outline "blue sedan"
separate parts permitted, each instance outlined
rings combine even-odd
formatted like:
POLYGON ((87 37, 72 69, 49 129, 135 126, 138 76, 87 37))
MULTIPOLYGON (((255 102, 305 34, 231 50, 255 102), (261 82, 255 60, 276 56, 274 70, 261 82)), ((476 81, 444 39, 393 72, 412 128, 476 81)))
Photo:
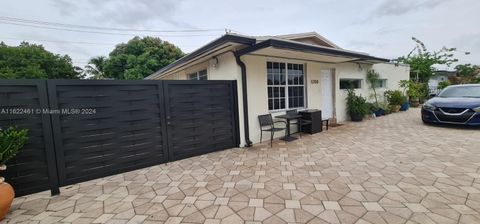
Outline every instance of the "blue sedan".
POLYGON ((465 85, 453 85, 448 87, 443 90, 435 97, 425 102, 422 108, 422 119, 424 123, 433 123, 456 124, 474 126, 480 126, 480 84, 469 84, 465 85))

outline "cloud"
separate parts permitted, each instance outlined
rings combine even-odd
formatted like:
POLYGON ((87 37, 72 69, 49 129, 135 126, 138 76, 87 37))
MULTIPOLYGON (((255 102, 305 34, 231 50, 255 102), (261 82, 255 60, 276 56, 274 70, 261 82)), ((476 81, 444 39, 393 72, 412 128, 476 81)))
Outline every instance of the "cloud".
POLYGON ((53 2, 52 0, 52 5, 59 10, 60 14, 64 15, 65 16, 71 16, 73 12, 77 11, 78 7, 74 4, 74 1, 62 0, 54 0, 53 2))
MULTIPOLYGON (((266 35, 313 31, 320 33, 339 45, 348 49, 366 52, 379 57, 393 58, 407 54, 415 46, 410 37, 418 37, 428 45, 429 49, 438 49, 445 45, 472 52, 470 55, 459 54, 459 59, 463 62, 480 64, 480 45, 478 31, 472 27, 478 27, 480 0, 457 0, 453 1, 443 0, 375 0, 368 3, 356 0, 347 0, 341 1, 327 0, 305 1, 300 4, 292 1, 284 3, 273 0, 249 0, 237 1, 205 0, 201 1, 189 0, 84 0, 80 1, 60 0, 33 1, 29 0, 16 0, 0 8, 0 12, 7 16, 81 25, 141 29, 169 29, 173 30, 188 29, 193 26, 209 29, 227 27, 247 35, 266 35)), ((126 42, 131 36, 82 33, 40 29, 1 24, 2 36, 16 38, 109 43, 113 45, 77 45, 70 47, 55 43, 45 43, 53 52, 71 55, 75 60, 82 61, 92 56, 107 55, 113 48, 115 43, 126 42), (21 32, 25 30, 31 31, 28 35, 21 32)), ((176 37, 166 35, 161 38, 180 46, 185 51, 191 51, 216 38, 211 36, 176 37)), ((10 40, 3 40, 9 43, 19 44, 10 40)))
POLYGON ((365 40, 353 40, 348 42, 348 46, 352 46, 354 48, 369 48, 373 47, 380 48, 384 45, 377 42, 365 40))
POLYGON ((194 28, 194 26, 180 20, 179 21, 176 14, 182 4, 183 0, 163 0, 159 1, 143 0, 104 0, 100 1, 96 0, 90 0, 87 2, 83 2, 63 0, 53 0, 53 6, 57 8, 61 14, 68 16, 76 13, 79 14, 87 14, 104 22, 117 25, 119 27, 130 27, 141 26, 145 24, 162 22, 168 25, 186 28, 194 28))
POLYGON ((474 32, 466 34, 462 34, 457 37, 452 39, 449 46, 456 47, 458 51, 456 54, 460 61, 467 63, 480 64, 480 59, 478 55, 479 55, 480 51, 480 32, 474 32), (465 52, 470 52, 470 54, 466 55, 465 52))
POLYGON ((396 16, 404 15, 414 11, 417 11, 425 9, 431 9, 436 7, 443 3, 448 2, 445 0, 429 0, 417 1, 405 0, 401 1, 395 0, 387 0, 381 4, 372 12, 371 17, 396 16))

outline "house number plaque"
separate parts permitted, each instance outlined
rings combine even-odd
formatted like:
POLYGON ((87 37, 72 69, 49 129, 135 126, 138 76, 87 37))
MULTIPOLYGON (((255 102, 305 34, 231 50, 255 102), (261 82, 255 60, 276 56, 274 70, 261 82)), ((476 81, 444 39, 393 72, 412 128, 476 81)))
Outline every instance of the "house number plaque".
POLYGON ((311 84, 318 84, 319 82, 319 80, 311 80, 311 84))

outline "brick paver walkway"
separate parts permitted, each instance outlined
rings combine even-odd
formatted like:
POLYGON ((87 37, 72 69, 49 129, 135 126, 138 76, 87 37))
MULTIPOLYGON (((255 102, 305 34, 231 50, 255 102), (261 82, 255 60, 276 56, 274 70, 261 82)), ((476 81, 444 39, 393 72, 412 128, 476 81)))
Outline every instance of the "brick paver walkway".
POLYGON ((426 126, 421 123, 418 108, 412 110, 358 123, 351 123, 314 135, 303 135, 301 140, 288 143, 277 142, 272 149, 265 143, 249 149, 233 149, 86 182, 62 188, 60 196, 50 197, 48 192, 17 198, 7 221, 16 222, 48 223, 61 222, 86 223, 229 223, 423 223, 480 223, 480 130, 426 126))

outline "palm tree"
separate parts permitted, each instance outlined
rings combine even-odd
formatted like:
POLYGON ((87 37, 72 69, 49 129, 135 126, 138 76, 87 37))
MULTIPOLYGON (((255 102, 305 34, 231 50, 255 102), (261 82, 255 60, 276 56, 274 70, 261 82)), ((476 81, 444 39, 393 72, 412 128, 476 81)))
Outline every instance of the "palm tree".
POLYGON ((85 72, 88 76, 89 74, 89 79, 105 79, 104 68, 107 58, 103 56, 99 56, 97 57, 91 58, 88 63, 85 67, 85 72))

